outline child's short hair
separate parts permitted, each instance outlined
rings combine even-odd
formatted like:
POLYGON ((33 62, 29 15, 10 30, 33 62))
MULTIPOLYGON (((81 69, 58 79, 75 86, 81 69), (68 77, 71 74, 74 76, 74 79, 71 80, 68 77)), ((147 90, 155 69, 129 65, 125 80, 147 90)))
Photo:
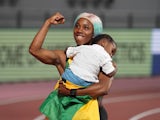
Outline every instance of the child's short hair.
POLYGON ((110 35, 106 34, 100 34, 94 37, 91 44, 96 44, 101 40, 105 38, 106 38, 107 41, 111 43, 114 43, 116 45, 115 41, 113 39, 110 35))

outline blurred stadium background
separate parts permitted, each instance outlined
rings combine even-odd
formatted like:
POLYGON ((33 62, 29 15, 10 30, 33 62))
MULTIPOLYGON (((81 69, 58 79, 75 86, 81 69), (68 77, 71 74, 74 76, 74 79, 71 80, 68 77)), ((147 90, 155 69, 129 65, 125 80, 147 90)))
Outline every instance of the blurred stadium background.
POLYGON ((0 68, 0 82, 8 82, 42 80, 56 79, 59 76, 54 67, 42 64, 33 58, 28 52, 28 48, 34 36, 41 26, 46 18, 58 11, 64 15, 66 19, 66 24, 52 27, 49 33, 45 42, 45 47, 50 49, 54 49, 58 48, 63 49, 67 46, 71 45, 75 45, 72 33, 73 21, 78 14, 82 12, 93 12, 101 17, 105 28, 104 32, 111 34, 118 44, 118 52, 115 58, 119 69, 117 77, 128 77, 151 76, 160 74, 160 32, 160 0, 143 0, 139 1, 125 0, 69 0, 62 1, 46 0, 34 0, 30 1, 20 0, 0 0, 0 68))
POLYGON ((104 32, 109 34, 117 41, 118 45, 118 51, 114 59, 117 63, 118 67, 118 72, 116 76, 117 80, 124 78, 128 78, 128 80, 135 80, 132 78, 151 78, 156 76, 160 76, 160 0, 55 0, 0 0, 0 83, 0 87, 4 84, 10 83, 37 82, 41 82, 48 81, 57 80, 59 77, 58 73, 54 66, 45 65, 41 63, 31 56, 28 52, 28 48, 33 38, 43 23, 46 18, 58 11, 63 14, 66 20, 65 24, 57 26, 52 27, 49 32, 45 41, 44 47, 50 49, 64 49, 68 46, 75 45, 72 33, 73 21, 78 14, 82 12, 91 12, 96 14, 101 17, 104 25, 104 32))

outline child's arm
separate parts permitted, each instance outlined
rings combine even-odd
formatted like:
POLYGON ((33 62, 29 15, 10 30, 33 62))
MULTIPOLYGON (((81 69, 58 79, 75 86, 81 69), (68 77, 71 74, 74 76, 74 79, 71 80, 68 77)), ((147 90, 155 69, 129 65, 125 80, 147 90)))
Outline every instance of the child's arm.
POLYGON ((117 66, 115 62, 107 62, 102 68, 102 72, 107 75, 107 76, 112 77, 116 74, 117 70, 117 66))
POLYGON ((114 70, 113 71, 107 74, 106 75, 110 77, 113 77, 117 72, 117 67, 116 63, 112 61, 112 66, 113 64, 114 70))
POLYGON ((66 54, 67 58, 73 58, 79 51, 80 46, 76 46, 78 47, 68 47, 66 50, 66 54))

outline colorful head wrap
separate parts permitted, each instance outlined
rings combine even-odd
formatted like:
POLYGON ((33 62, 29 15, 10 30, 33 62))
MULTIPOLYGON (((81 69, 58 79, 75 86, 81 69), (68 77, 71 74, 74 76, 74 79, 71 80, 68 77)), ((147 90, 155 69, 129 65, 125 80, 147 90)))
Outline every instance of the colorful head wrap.
POLYGON ((94 30, 94 36, 98 36, 97 35, 102 33, 103 29, 103 27, 101 19, 97 16, 95 14, 89 13, 83 12, 85 13, 80 13, 82 14, 78 15, 74 22, 74 26, 75 25, 77 21, 81 18, 84 18, 88 20, 93 24, 94 30))

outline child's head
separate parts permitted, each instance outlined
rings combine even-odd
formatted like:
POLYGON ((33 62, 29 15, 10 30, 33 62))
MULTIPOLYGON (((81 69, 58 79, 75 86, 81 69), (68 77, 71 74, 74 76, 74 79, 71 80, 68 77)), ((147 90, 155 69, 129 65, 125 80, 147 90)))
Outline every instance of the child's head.
POLYGON ((110 35, 106 34, 101 34, 99 35, 98 35, 93 39, 92 44, 98 44, 102 46, 103 48, 104 46, 104 48, 108 53, 111 57, 116 53, 117 48, 117 44, 116 43, 110 35))

